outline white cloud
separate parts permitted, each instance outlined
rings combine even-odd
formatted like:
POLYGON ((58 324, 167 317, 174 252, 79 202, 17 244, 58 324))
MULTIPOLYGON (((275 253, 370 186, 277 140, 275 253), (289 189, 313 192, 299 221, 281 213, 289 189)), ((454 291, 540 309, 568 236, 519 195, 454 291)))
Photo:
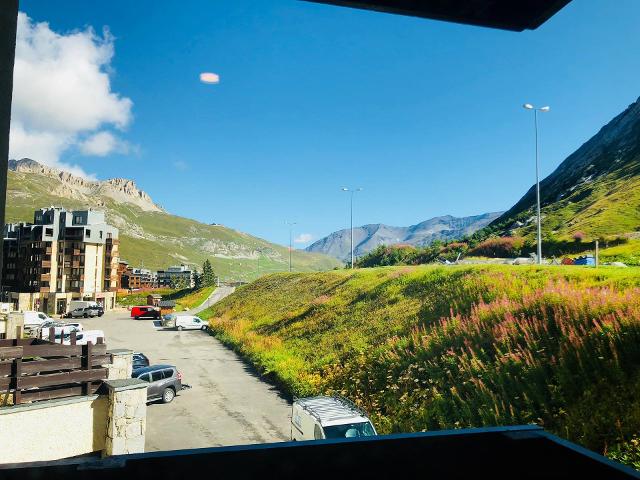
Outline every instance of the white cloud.
POLYGON ((111 133, 106 131, 101 131, 90 136, 80 143, 79 146, 81 152, 87 155, 100 156, 105 156, 113 152, 121 153, 125 154, 130 152, 130 147, 128 143, 121 140, 116 137, 111 133))
POLYGON ((313 235, 308 233, 303 233, 294 238, 294 242, 297 243, 307 243, 313 240, 313 235))
POLYGON ((81 153, 100 156, 113 152, 121 152, 128 145, 109 132, 104 130, 107 126, 121 130, 127 127, 132 119, 132 101, 112 91, 109 76, 110 66, 114 53, 114 39, 106 28, 102 35, 97 35, 92 28, 61 34, 52 31, 47 22, 35 23, 25 14, 20 12, 18 20, 10 144, 10 158, 29 157, 46 164, 66 168, 70 166, 60 162, 61 155, 70 148, 78 148, 81 153))

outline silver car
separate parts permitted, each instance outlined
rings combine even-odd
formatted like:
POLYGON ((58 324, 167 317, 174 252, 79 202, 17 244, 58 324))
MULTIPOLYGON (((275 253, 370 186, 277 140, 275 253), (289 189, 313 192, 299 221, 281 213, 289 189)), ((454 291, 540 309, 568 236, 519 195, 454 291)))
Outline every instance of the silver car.
POLYGON ((160 400, 164 403, 170 403, 175 397, 177 392, 182 391, 182 375, 175 366, 167 365, 155 365, 132 370, 132 377, 148 382, 147 401, 153 401, 160 400))

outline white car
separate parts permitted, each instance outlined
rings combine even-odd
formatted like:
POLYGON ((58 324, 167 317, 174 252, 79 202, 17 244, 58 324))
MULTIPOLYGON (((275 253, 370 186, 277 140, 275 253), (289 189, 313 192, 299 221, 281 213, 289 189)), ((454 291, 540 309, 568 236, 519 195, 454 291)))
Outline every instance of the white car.
POLYGON ((176 315, 175 320, 175 328, 179 331, 188 329, 195 330, 206 330, 208 327, 208 323, 196 316, 188 315, 176 315))
MULTIPOLYGON (((90 342, 95 345, 98 343, 98 338, 102 338, 104 343, 106 343, 104 332, 101 330, 85 330, 76 332, 76 345, 85 345, 90 342)), ((63 339, 63 344, 70 345, 71 341, 70 335, 65 335, 63 339)), ((59 342, 59 338, 57 335, 58 340, 59 342)))
POLYGON ((39 326, 38 332, 42 331, 42 339, 49 340, 50 327, 54 327, 54 334, 56 341, 60 341, 61 336, 68 336, 74 331, 76 331, 76 327, 58 322, 45 322, 40 328, 39 326))
POLYGON ((366 413, 347 399, 337 396, 319 396, 313 397, 296 399, 292 405, 291 428, 291 440, 298 441, 325 439, 352 438, 372 436, 378 435, 366 413))
POLYGON ((41 325, 46 322, 53 321, 53 319, 43 312, 35 311, 26 311, 23 313, 24 323, 24 327, 37 327, 41 325))

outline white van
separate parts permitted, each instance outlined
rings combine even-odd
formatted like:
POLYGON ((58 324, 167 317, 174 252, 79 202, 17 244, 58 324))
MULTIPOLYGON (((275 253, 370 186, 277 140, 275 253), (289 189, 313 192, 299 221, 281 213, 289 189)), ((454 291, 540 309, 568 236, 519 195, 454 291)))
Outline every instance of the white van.
POLYGON ((55 321, 44 312, 32 311, 23 311, 24 321, 24 327, 36 327, 41 326, 44 322, 51 321, 55 321))
POLYGON ((175 315, 175 328, 180 331, 188 329, 199 330, 206 330, 209 324, 196 316, 188 315, 175 315))
POLYGON ((318 396, 306 398, 296 399, 292 405, 291 428, 291 440, 296 441, 365 437, 378 435, 366 413, 350 401, 338 396, 318 396))

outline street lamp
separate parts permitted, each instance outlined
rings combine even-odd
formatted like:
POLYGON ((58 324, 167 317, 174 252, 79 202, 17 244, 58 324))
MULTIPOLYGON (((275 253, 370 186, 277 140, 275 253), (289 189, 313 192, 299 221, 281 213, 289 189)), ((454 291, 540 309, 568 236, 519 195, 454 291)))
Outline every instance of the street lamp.
POLYGON ((534 113, 535 148, 535 165, 536 187, 537 218, 537 262, 540 266, 542 263, 542 243, 541 220, 541 206, 540 195, 539 172, 538 145, 538 125, 537 112, 547 112, 551 109, 548 105, 540 108, 535 107, 531 104, 527 103, 522 106, 528 110, 532 110, 534 113))
POLYGON ((289 226, 289 272, 292 272, 292 238, 293 226, 297 224, 297 222, 293 222, 285 221, 285 224, 289 226))
POLYGON ((351 264, 351 268, 354 269, 354 246, 353 225, 353 200, 354 194, 363 190, 363 188, 359 188, 353 189, 354 188, 341 187, 341 191, 350 193, 350 246, 351 264))

